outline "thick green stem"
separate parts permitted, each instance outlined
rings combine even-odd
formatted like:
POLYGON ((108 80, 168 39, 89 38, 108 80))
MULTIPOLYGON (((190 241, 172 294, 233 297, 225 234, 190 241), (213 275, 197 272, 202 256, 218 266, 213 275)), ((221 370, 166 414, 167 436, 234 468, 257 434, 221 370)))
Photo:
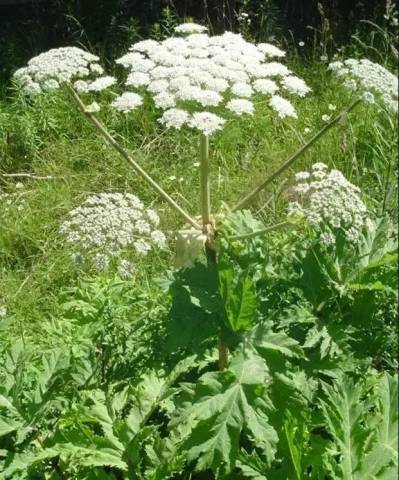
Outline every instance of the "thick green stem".
POLYGON ((124 149, 112 136, 101 122, 97 119, 93 113, 87 111, 84 104, 79 96, 71 86, 69 89, 80 108, 82 112, 114 149, 120 153, 121 155, 142 178, 177 212, 196 229, 201 229, 200 225, 185 212, 161 187, 124 149))
POLYGON ((230 236, 228 238, 229 241, 236 240, 241 240, 254 238, 254 237, 262 235, 271 231, 290 225, 291 224, 287 221, 283 221, 274 225, 269 226, 259 230, 245 234, 230 236))
POLYGON ((239 210, 245 206, 268 185, 272 182, 282 173, 288 168, 307 150, 320 138, 325 134, 359 104, 363 101, 361 98, 356 100, 347 108, 315 134, 311 139, 298 150, 271 175, 247 195, 238 202, 232 209, 233 212, 239 210))
POLYGON ((219 370, 222 371, 227 367, 228 363, 228 349, 222 338, 221 334, 219 335, 218 344, 218 355, 219 353, 218 364, 219 370))
POLYGON ((200 194, 201 210, 203 226, 204 228, 211 223, 211 212, 210 189, 210 184, 209 175, 210 171, 209 166, 209 140, 207 135, 201 134, 200 139, 200 194))
MULTIPOLYGON (((200 140, 200 203, 202 219, 203 230, 207 237, 205 246, 208 265, 210 267, 217 264, 217 257, 214 243, 215 235, 214 225, 211 218, 210 178, 209 157, 209 140, 207 136, 201 133, 200 140)), ((228 361, 228 348, 224 341, 222 331, 220 331, 218 339, 218 345, 219 361, 218 359, 219 370, 222 371, 227 367, 228 361)))

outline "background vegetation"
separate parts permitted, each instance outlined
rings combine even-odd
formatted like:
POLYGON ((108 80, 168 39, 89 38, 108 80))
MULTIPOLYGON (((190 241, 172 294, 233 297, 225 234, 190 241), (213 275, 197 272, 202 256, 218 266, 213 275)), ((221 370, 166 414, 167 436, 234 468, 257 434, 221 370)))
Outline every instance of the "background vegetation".
MULTIPOLYGON (((29 0, 18 2, 3 0, 0 4, 0 73, 7 77, 14 68, 41 51, 67 44, 82 44, 110 59, 124 49, 126 45, 168 26, 176 18, 191 18, 206 21, 213 31, 218 32, 228 29, 235 29, 239 27, 238 13, 247 12, 251 21, 249 30, 259 41, 273 38, 281 42, 292 37, 306 41, 307 45, 322 41, 324 49, 331 51, 339 45, 347 44, 353 34, 363 34, 370 31, 370 21, 377 24, 386 31, 394 32, 395 26, 392 16, 396 5, 390 0, 371 1, 341 0, 326 1, 306 0, 174 0, 88 0, 84 1, 70 0, 63 1, 29 0)), ((397 47, 397 40, 392 36, 393 47, 397 47)), ((378 50, 380 44, 377 37, 375 46, 378 50)))

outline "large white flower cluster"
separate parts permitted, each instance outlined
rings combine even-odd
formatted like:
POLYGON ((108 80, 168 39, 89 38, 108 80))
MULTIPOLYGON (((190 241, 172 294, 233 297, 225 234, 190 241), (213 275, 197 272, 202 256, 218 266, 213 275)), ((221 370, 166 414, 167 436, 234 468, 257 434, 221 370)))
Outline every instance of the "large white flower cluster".
POLYGON ((367 220, 367 209, 359 195, 360 191, 358 187, 349 182, 340 171, 333 169, 329 171, 324 163, 318 162, 313 165, 310 172, 304 171, 296 174, 296 184, 293 189, 294 194, 298 199, 288 204, 288 215, 292 218, 303 218, 319 232, 319 241, 326 246, 335 245, 337 236, 342 235, 351 243, 356 243, 359 239, 367 220))
POLYGON ((22 87, 26 93, 33 96, 44 92, 58 89, 61 84, 74 82, 77 89, 82 92, 99 91, 112 85, 116 80, 112 77, 105 76, 101 77, 103 73, 103 69, 99 63, 98 57, 77 47, 60 47, 62 48, 52 49, 37 56, 32 58, 28 63, 26 67, 21 68, 14 73, 14 78, 22 87))
POLYGON ((398 112, 398 77, 382 66, 367 59, 355 60, 357 59, 348 59, 344 61, 336 61, 329 64, 329 69, 337 75, 345 80, 344 85, 349 89, 354 91, 359 89, 366 90, 365 100, 371 102, 373 97, 370 93, 376 93, 390 110, 398 112))
POLYGON ((159 223, 159 217, 154 210, 145 208, 142 202, 134 195, 127 193, 102 193, 88 197, 79 207, 69 212, 67 219, 61 225, 60 232, 66 236, 66 241, 78 249, 73 258, 78 262, 83 262, 86 258, 92 262, 97 270, 106 270, 112 261, 119 262, 118 269, 120 274, 129 270, 133 271, 133 266, 129 267, 129 263, 124 257, 133 255, 140 256, 145 256, 154 246, 162 249, 166 247, 166 239, 164 233, 157 229, 159 223))
MULTIPOLYGON (((276 92, 294 94, 300 97, 305 96, 310 90, 303 80, 293 75, 287 67, 275 60, 284 57, 285 53, 278 48, 268 43, 252 44, 244 40, 241 35, 227 32, 221 35, 211 36, 205 33, 206 27, 194 24, 182 24, 175 29, 178 35, 162 41, 146 40, 133 44, 129 52, 115 61, 129 70, 124 86, 138 90, 140 93, 149 92, 157 108, 164 111, 159 121, 167 127, 180 128, 185 125, 210 135, 223 126, 225 113, 229 111, 239 115, 254 113, 254 105, 250 99, 257 94, 269 96, 269 105, 281 118, 297 116, 293 105, 276 92)), ((131 109, 137 108, 138 102, 132 100, 131 109)), ((123 111, 126 111, 126 102, 123 102, 123 111)), ((118 99, 113 104, 118 109, 118 99)))

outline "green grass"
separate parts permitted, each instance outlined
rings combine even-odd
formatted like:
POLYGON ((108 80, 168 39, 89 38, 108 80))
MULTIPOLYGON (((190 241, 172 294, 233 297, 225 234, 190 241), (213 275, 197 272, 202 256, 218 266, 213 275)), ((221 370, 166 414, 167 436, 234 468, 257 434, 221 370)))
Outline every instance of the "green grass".
MULTIPOLYGON (((7 95, 0 104, 0 173, 28 172, 56 177, 53 181, 0 177, 1 192, 10 194, 11 205, 7 205, 6 196, 0 202, 1 227, 0 242, 0 306, 5 305, 12 316, 13 322, 25 331, 39 332, 43 323, 59 314, 59 293, 63 288, 75 285, 79 276, 72 265, 58 232, 58 228, 66 213, 92 192, 127 191, 137 194, 145 203, 154 205, 161 215, 163 229, 174 230, 182 227, 182 222, 137 176, 117 153, 109 147, 77 110, 68 94, 60 94, 30 102, 11 90, 7 90, 7 95), (20 189, 15 188, 18 182, 24 186, 20 189)), ((307 139, 323 125, 322 114, 334 115, 350 104, 351 98, 330 75, 324 63, 292 55, 290 66, 307 81, 314 91, 305 99, 297 102, 298 120, 282 122, 266 108, 260 104, 255 117, 230 121, 224 131, 212 137, 210 144, 213 212, 219 211, 223 202, 231 206, 244 194, 272 172, 307 139), (336 111, 329 111, 329 104, 336 105, 336 111), (312 133, 305 134, 304 129, 309 128, 312 133)), ((376 212, 384 208, 395 209, 395 188, 396 124, 391 116, 377 107, 361 105, 351 114, 346 124, 335 127, 294 164, 292 168, 261 195, 252 207, 267 224, 279 221, 284 210, 293 173, 318 160, 341 170, 354 183, 361 187, 369 207, 376 212)), ((199 178, 198 166, 199 137, 191 131, 163 131, 156 120, 156 114, 150 104, 126 118, 107 110, 101 111, 100 118, 149 173, 192 215, 199 215, 197 195, 199 178)), ((140 264, 136 281, 139 286, 173 261, 173 243, 170 251, 160 257, 155 255, 140 264)))

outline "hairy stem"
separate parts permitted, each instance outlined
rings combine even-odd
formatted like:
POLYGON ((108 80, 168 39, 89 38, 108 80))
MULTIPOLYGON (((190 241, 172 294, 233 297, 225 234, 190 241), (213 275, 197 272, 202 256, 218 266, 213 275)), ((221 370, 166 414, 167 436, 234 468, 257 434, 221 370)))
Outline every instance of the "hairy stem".
POLYGON ((222 336, 220 335, 219 334, 218 351, 219 356, 218 361, 218 365, 219 371, 224 371, 228 364, 228 349, 226 345, 223 340, 222 336))
POLYGON ((359 104, 363 101, 360 97, 351 104, 336 117, 315 134, 311 139, 298 150, 271 175, 247 195, 238 202, 232 209, 233 212, 242 208, 255 198, 264 188, 272 182, 289 167, 306 151, 334 126, 359 104))
MULTIPOLYGON (((209 156, 209 140, 207 136, 201 133, 200 140, 200 199, 203 230, 207 237, 205 247, 208 266, 210 267, 217 264, 217 257, 214 243, 215 235, 214 225, 211 219, 210 179, 209 156)), ((219 358, 218 360, 219 370, 222 371, 227 367, 228 361, 228 348, 224 341, 222 330, 218 337, 218 346, 219 358)))
POLYGON ((203 226, 205 228, 211 221, 210 214, 211 216, 210 188, 209 173, 210 173, 209 166, 209 140, 207 135, 201 134, 200 139, 200 196, 201 210, 203 226))
POLYGON ((69 86, 69 89, 81 110, 88 119, 108 142, 132 167, 164 200, 189 223, 196 229, 201 229, 200 225, 171 198, 162 188, 126 151, 112 136, 101 122, 97 119, 93 113, 86 111, 86 107, 79 96, 73 88, 69 86))

